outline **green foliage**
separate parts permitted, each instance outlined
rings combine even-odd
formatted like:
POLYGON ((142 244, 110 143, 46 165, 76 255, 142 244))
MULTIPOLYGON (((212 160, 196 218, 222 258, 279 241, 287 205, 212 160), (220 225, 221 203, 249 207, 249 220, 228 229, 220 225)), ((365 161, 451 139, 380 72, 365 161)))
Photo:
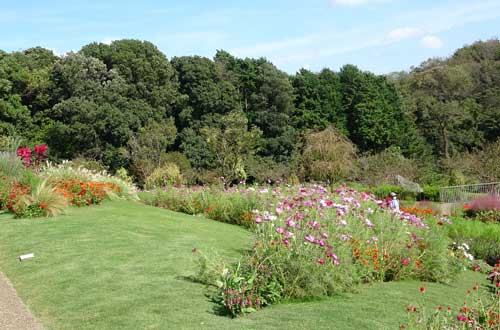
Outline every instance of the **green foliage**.
MULTIPOLYGON (((332 125, 354 143, 357 150, 370 155, 398 148, 399 162, 391 161, 403 177, 424 184, 440 185, 500 180, 498 163, 500 130, 500 62, 497 55, 500 42, 496 40, 478 42, 458 50, 450 59, 430 59, 409 71, 382 76, 363 71, 352 65, 344 65, 338 73, 329 69, 313 72, 303 69, 291 76, 281 71, 266 59, 238 58, 222 50, 218 51, 213 59, 196 56, 174 57, 171 61, 151 42, 126 39, 114 41, 110 44, 94 43, 85 46, 78 52, 59 57, 49 50, 39 47, 10 53, 0 52, 0 136, 18 136, 27 146, 44 142, 50 144, 52 160, 81 158, 96 159, 113 172, 122 167, 127 169, 141 184, 152 171, 166 162, 173 162, 165 153, 180 152, 188 158, 193 170, 177 162, 182 172, 192 172, 191 179, 198 176, 195 172, 217 171, 232 180, 244 178, 253 167, 252 177, 258 180, 274 179, 290 169, 302 175, 299 167, 302 145, 308 129, 322 130, 332 125), (225 121, 235 112, 246 118, 246 130, 253 133, 253 126, 261 132, 259 139, 238 158, 232 155, 228 165, 215 150, 219 148, 207 143, 207 132, 224 131, 225 121), (248 150, 273 168, 265 173, 246 156, 248 150)), ((374 186, 386 181, 385 170, 372 168, 365 172, 367 157, 363 156, 361 182, 374 186)), ((327 180, 346 175, 322 165, 318 179, 327 180)), ((2 139, 0 149, 5 149, 6 140, 2 139)), ((374 157, 372 163, 387 161, 374 157)))
POLYGON ((419 197, 424 200, 433 201, 439 201, 440 188, 439 186, 425 185, 424 185, 422 189, 423 189, 423 192, 419 197))
POLYGON ((389 148, 381 152, 360 157, 359 162, 361 176, 360 181, 367 185, 373 186, 389 182, 395 183, 396 175, 400 175, 406 179, 412 181, 416 179, 417 173, 417 164, 413 161, 404 157, 399 148, 389 148))
POLYGON ((141 181, 143 181, 152 174, 155 168, 157 168, 163 165, 162 157, 166 152, 167 148, 173 144, 175 140, 177 132, 173 118, 170 118, 169 120, 162 122, 151 121, 128 141, 128 145, 130 152, 130 157, 132 173, 141 181))
POLYGON ((209 149, 215 156, 217 165, 225 181, 230 183, 234 180, 244 180, 247 176, 244 166, 246 159, 250 156, 255 153, 261 135, 261 131, 255 128, 248 129, 248 120, 242 112, 232 112, 221 118, 221 127, 204 127, 201 131, 209 149))
POLYGON ((352 178, 356 170, 356 147, 335 128, 330 127, 322 131, 310 133, 306 135, 304 149, 302 155, 303 166, 305 169, 306 176, 314 180, 331 181, 335 182, 339 180, 352 178))
POLYGON ((166 163, 160 167, 155 169, 145 180, 145 188, 148 189, 161 188, 176 184, 180 184, 183 182, 183 178, 181 172, 179 168, 176 164, 172 163, 166 163))
POLYGON ((453 218, 453 225, 448 227, 448 235, 459 244, 464 242, 470 246, 470 252, 475 258, 484 260, 488 262, 492 265, 497 261, 500 256, 500 246, 498 243, 498 239, 500 236, 500 226, 495 223, 486 223, 469 219, 457 218, 453 218))

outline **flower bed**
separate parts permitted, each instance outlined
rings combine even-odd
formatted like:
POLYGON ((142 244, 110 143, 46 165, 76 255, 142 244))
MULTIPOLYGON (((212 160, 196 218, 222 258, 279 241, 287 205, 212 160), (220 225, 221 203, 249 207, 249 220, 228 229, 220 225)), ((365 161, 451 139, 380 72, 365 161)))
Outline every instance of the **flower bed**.
POLYGON ((211 282, 219 287, 214 297, 227 313, 235 316, 284 299, 289 299, 325 296, 349 290, 359 283, 411 279, 446 282, 468 262, 465 257, 452 251, 444 227, 452 222, 445 218, 430 218, 426 220, 413 214, 388 210, 372 194, 359 192, 342 187, 332 192, 319 185, 307 187, 277 187, 271 190, 267 188, 254 189, 260 199, 259 208, 252 211, 256 240, 253 248, 236 264, 226 267, 222 274, 208 276, 209 269, 198 275, 203 278, 218 278, 211 282))

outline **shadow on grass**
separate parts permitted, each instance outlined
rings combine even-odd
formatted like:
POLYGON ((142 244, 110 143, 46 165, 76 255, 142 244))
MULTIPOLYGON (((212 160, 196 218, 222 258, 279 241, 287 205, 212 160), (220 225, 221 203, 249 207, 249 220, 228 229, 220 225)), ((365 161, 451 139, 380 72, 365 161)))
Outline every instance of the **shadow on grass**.
POLYGON ((216 286, 206 283, 200 280, 194 275, 189 275, 187 276, 177 276, 176 279, 198 284, 201 284, 205 286, 204 291, 204 295, 207 300, 212 304, 212 310, 206 311, 210 314, 213 314, 218 316, 225 317, 234 318, 230 312, 227 309, 221 302, 219 292, 216 286))

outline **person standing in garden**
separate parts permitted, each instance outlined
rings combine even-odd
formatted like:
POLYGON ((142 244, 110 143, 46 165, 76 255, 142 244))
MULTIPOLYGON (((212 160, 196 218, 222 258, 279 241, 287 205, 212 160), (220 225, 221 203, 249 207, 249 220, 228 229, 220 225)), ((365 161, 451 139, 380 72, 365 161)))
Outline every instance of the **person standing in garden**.
POLYGON ((397 194, 393 192, 391 192, 390 197, 391 195, 391 200, 389 205, 392 210, 396 211, 400 212, 399 201, 397 198, 397 194))

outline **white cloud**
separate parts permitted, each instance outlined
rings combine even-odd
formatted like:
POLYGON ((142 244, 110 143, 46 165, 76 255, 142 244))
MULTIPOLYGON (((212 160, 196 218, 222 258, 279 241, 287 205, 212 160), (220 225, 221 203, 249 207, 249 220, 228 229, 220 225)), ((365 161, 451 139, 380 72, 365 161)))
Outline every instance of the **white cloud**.
POLYGON ((421 35, 422 34, 421 30, 417 28, 407 27, 403 27, 401 28, 397 28, 393 30, 390 31, 387 35, 387 39, 390 41, 397 41, 410 38, 416 37, 421 35))
POLYGON ((420 42, 423 47, 426 48, 430 48, 435 49, 440 48, 443 46, 443 42, 439 37, 431 35, 429 35, 421 38, 420 42))

